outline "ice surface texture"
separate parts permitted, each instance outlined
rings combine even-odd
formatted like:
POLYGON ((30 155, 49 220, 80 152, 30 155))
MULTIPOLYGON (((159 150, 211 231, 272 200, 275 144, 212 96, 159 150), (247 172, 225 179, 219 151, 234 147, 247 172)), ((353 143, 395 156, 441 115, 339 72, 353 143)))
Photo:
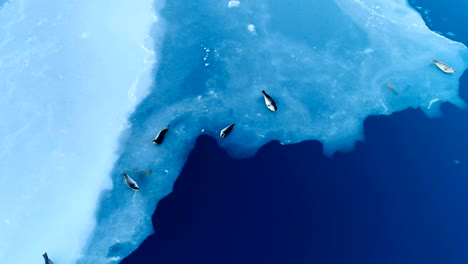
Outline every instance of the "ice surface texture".
POLYGON ((228 8, 228 2, 206 0, 194 1, 173 0, 166 3, 146 1, 49 1, 45 4, 32 0, 10 1, 0 9, 0 64, 3 93, 1 106, 2 124, 0 128, 2 182, 7 183, 1 195, 2 207, 0 214, 0 263, 34 263, 46 250, 56 263, 71 263, 80 257, 79 263, 115 263, 136 248, 146 236, 153 232, 150 219, 158 200, 168 193, 198 135, 203 132, 218 138, 219 130, 236 121, 235 131, 219 143, 235 157, 245 157, 253 154, 260 146, 273 139, 289 144, 311 138, 322 141, 328 155, 337 150, 348 150, 362 135, 363 120, 369 115, 388 114, 410 107, 420 107, 430 115, 438 114, 438 102, 450 101, 459 106, 464 105, 458 97, 458 80, 468 61, 467 47, 431 32, 418 14, 402 0, 337 1, 243 1, 235 8, 228 8), (125 168, 138 183, 140 191, 136 193, 124 185, 122 172, 125 168), (277 102, 278 112, 270 112, 264 104, 261 90, 266 90, 277 102), (172 126, 162 145, 156 146, 150 143, 158 131, 168 125, 172 126), (458 71, 450 75, 442 72, 431 62, 434 58, 447 63, 458 71), (139 102, 149 85, 148 70, 156 58, 155 78, 148 95, 139 102), (119 134, 134 103, 138 104, 118 142, 119 134), (164 20, 153 18, 153 10, 161 9, 164 20), (112 178, 112 188, 103 192, 97 205, 100 192, 110 186, 108 178, 112 178), (96 225, 92 220, 97 206, 96 225), (145 37, 150 33, 155 44, 145 37), (166 33, 160 44, 161 31, 166 33))
POLYGON ((153 49, 149 28, 154 24, 151 0, 136 1, 52 0, 45 1, 27 0, 0 2, 0 120, 0 159, 2 190, 0 194, 0 263, 44 263, 42 256, 46 251, 55 263, 73 263, 78 257, 95 223, 94 214, 102 189, 111 187, 109 174, 116 159, 117 139, 125 126, 128 115, 149 87, 154 55, 143 47, 153 49))

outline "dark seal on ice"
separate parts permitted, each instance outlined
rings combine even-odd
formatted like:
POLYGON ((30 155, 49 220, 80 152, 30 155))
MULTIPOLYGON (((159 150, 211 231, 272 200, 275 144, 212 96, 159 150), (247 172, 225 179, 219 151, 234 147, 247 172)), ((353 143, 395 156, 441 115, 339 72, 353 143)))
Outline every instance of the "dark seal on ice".
POLYGON ((157 134, 155 138, 152 142, 154 144, 158 144, 158 145, 162 143, 165 137, 165 136, 169 129, 169 126, 167 126, 167 127, 163 129, 157 134))
POLYGON ((123 171, 124 179, 125 184, 130 188, 136 191, 138 191, 140 189, 138 185, 126 172, 127 171, 123 171))
POLYGON ((45 264, 53 264, 52 260, 50 260, 46 252, 43 254, 43 255, 45 262, 45 264))
POLYGON ((221 138, 223 138, 230 134, 232 132, 233 128, 234 127, 236 123, 234 123, 221 130, 220 135, 221 138))
POLYGON ((270 110, 274 112, 278 111, 277 110, 277 107, 275 102, 272 98, 272 97, 267 94, 263 89, 262 91, 261 91, 264 96, 265 103, 270 110))

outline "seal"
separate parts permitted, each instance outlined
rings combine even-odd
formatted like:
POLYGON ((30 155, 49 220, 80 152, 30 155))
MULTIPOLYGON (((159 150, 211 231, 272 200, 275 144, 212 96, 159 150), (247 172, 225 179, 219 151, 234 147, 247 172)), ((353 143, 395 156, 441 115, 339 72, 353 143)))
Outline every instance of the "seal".
POLYGON ((169 126, 167 126, 167 127, 161 130, 156 136, 152 142, 154 144, 158 144, 158 145, 162 143, 165 137, 165 136, 169 129, 169 126))
POLYGON ((45 263, 46 264, 53 264, 52 260, 50 260, 46 252, 43 254, 43 256, 45 263))
POLYGON ((276 112, 277 111, 277 107, 275 101, 263 90, 261 91, 264 97, 265 103, 269 110, 276 112))
POLYGON ((129 188, 134 190, 137 191, 140 189, 137 183, 127 174, 125 170, 123 172, 124 177, 124 181, 125 183, 129 188))
POLYGON ((447 64, 443 62, 439 61, 435 59, 433 59, 432 62, 441 70, 446 73, 452 73, 456 72, 454 68, 453 68, 447 64))
POLYGON ((221 138, 224 138, 232 132, 233 128, 234 127, 236 123, 234 123, 230 125, 221 130, 220 135, 221 138))

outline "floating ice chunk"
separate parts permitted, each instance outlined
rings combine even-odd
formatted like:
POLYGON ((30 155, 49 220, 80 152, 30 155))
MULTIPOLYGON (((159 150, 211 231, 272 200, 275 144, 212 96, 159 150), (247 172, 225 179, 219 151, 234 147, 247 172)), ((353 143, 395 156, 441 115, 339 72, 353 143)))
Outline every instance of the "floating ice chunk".
MULTIPOLYGON (((458 79, 468 63, 468 52, 464 45, 447 39, 430 31, 416 12, 410 8, 405 0, 369 0, 303 1, 299 7, 292 5, 287 1, 257 0, 259 4, 242 6, 229 22, 211 31, 206 26, 226 21, 226 8, 210 9, 209 16, 193 16, 193 10, 166 0, 167 10, 178 15, 167 22, 167 48, 162 56, 164 68, 163 77, 154 79, 156 88, 148 98, 148 104, 141 104, 131 119, 133 123, 123 135, 120 155, 113 171, 120 171, 122 167, 136 166, 154 171, 152 176, 140 181, 147 192, 140 192, 135 198, 123 194, 120 177, 114 188, 104 195, 94 236, 85 254, 88 258, 82 263, 108 263, 110 256, 124 256, 133 250, 152 232, 151 217, 158 200, 171 191, 172 186, 200 132, 217 137, 220 128, 225 127, 227 122, 239 122, 234 133, 220 143, 233 157, 245 157, 254 154, 260 146, 274 139, 278 140, 283 144, 315 139, 322 141, 327 155, 335 151, 351 149, 356 140, 363 137, 363 122, 368 115, 388 114, 411 107, 418 107, 430 115, 437 113, 436 107, 427 108, 428 102, 435 97, 463 107, 457 91, 458 79), (147 141, 154 136, 153 124, 174 124, 172 142, 156 149, 147 141), (259 93, 263 88, 273 92, 281 110, 273 115, 264 106, 259 93), (431 62, 431 58, 441 58, 460 70, 450 75, 440 73, 431 62), (247 21, 251 21, 255 13, 256 31, 269 34, 259 34, 254 38, 245 38, 247 21), (202 63, 203 51, 193 53, 200 46, 208 45, 213 52, 202 63), (398 96, 384 87, 390 80, 397 86, 398 96), (206 76, 203 65, 208 62, 214 66, 206 76), (302 15, 299 20, 289 18, 302 15), (299 12, 298 8, 311 12, 299 12)), ((210 4, 212 0, 200 0, 204 6, 210 4)))
POLYGON ((228 7, 231 8, 239 7, 240 3, 239 1, 233 0, 228 2, 228 7))
POLYGON ((247 29, 251 32, 255 32, 255 26, 253 24, 249 24, 247 27, 247 29))

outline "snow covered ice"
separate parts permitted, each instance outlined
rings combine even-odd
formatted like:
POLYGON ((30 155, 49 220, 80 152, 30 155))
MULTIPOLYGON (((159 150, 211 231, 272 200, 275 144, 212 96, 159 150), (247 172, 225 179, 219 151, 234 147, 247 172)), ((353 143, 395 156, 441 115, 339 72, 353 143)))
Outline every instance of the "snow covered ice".
POLYGON ((0 194, 0 263, 45 263, 41 255, 46 251, 55 263, 74 263, 81 253, 84 245, 94 226, 94 215, 100 192, 105 188, 111 188, 109 173, 116 158, 115 151, 120 133, 127 123, 126 118, 150 86, 150 73, 154 56, 150 51, 153 47, 151 38, 147 37, 154 22, 152 1, 109 1, 15 0, 4 3, 0 10, 0 85, 2 93, 0 97, 0 159, 2 190, 0 194))
POLYGON ((228 7, 231 8, 239 7, 240 3, 239 1, 229 1, 228 3, 228 7))
POLYGON ((3 93, 0 106, 0 164, 3 170, 1 181, 15 188, 4 187, 1 194, 0 231, 0 263, 40 263, 44 252, 56 263, 115 263, 130 253, 152 232, 151 220, 157 201, 169 192, 200 132, 212 135, 235 157, 247 157, 268 141, 276 139, 284 143, 293 143, 308 139, 321 140, 328 155, 337 150, 349 150, 357 139, 361 139, 363 122, 368 115, 386 114, 412 107, 419 107, 432 117, 438 114, 438 105, 445 100, 464 107, 458 95, 458 81, 468 62, 466 46, 431 32, 420 17, 404 0, 268 1, 244 1, 232 9, 223 1, 200 0, 196 4, 180 0, 168 1, 49 1, 45 4, 32 0, 7 1, 0 9, 0 83, 3 93), (265 107, 261 90, 267 91, 276 101, 279 112, 272 113, 265 107), (140 191, 136 193, 125 186, 122 173, 124 169, 139 183, 140 191), (458 71, 451 75, 444 74, 432 62, 432 58, 447 62, 458 71), (172 126, 162 145, 156 146, 151 143, 156 133, 168 125, 172 126), (237 122, 234 132, 224 139, 219 139, 220 129, 237 122))

